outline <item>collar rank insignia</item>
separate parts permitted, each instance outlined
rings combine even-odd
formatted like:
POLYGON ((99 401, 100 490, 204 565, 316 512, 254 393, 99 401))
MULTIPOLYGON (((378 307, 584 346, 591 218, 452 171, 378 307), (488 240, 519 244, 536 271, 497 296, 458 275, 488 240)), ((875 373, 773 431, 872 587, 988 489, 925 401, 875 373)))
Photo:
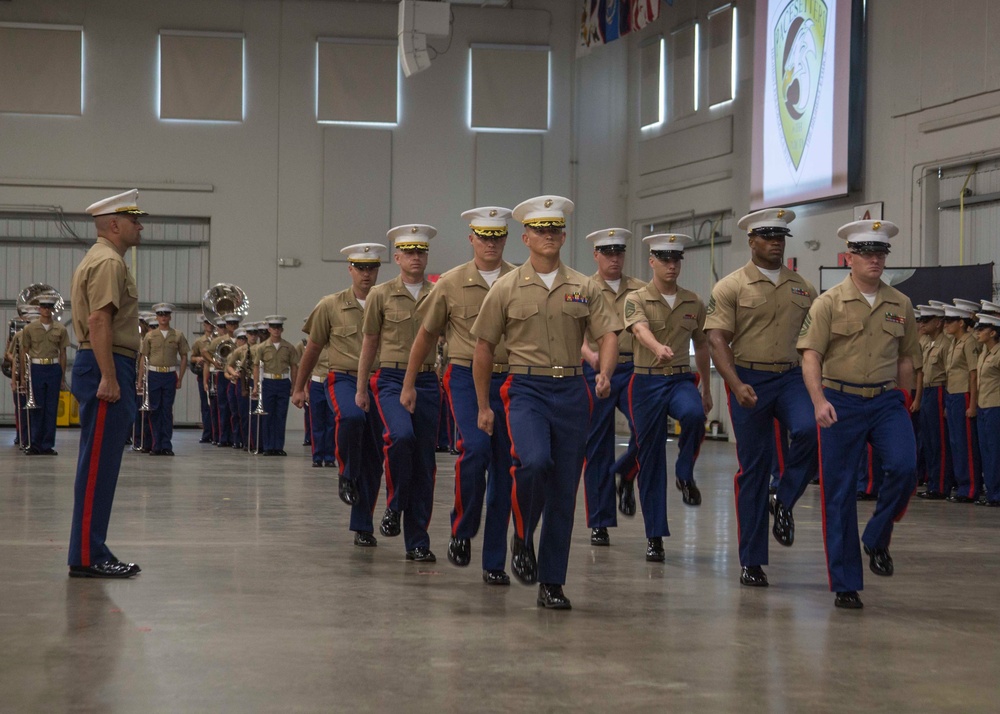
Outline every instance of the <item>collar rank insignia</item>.
POLYGON ((589 304, 589 298, 583 295, 578 291, 571 293, 566 293, 564 296, 564 300, 567 302, 572 302, 584 304, 589 304))
POLYGON ((806 289, 795 287, 791 287, 791 294, 807 297, 809 297, 809 293, 806 289))
POLYGON ((893 313, 887 312, 885 314, 885 319, 886 321, 898 324, 905 325, 907 319, 903 316, 897 315, 893 313))

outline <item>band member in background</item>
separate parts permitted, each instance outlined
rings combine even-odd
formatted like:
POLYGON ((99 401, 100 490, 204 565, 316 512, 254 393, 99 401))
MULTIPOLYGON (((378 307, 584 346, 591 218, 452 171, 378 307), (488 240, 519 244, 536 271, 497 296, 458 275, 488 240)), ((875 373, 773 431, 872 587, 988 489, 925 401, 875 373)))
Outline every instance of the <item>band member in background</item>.
POLYGON ((794 540, 793 507, 816 471, 817 439, 812 407, 803 382, 795 345, 799 330, 817 293, 808 281, 782 265, 787 237, 792 236, 788 226, 796 214, 786 209, 770 209, 743 216, 737 226, 747 232, 751 258, 747 265, 717 282, 707 308, 706 331, 709 337, 713 362, 726 384, 730 413, 737 444, 739 471, 734 479, 742 585, 756 587, 769 585, 762 566, 768 564, 768 484, 774 446, 774 418, 786 426, 789 436, 788 457, 783 475, 770 502, 775 518, 772 533, 781 546, 791 546, 794 540))
POLYGON ((599 370, 594 391, 597 398, 607 398, 618 355, 617 333, 623 327, 594 281, 562 264, 559 254, 566 239, 566 215, 573 210, 573 202, 558 196, 540 196, 521 203, 513 211, 513 217, 526 227, 522 239, 529 250, 529 260, 494 283, 470 332, 477 338, 473 369, 481 429, 491 435, 497 427, 490 394, 496 347, 504 338, 511 371, 501 390, 512 447, 512 508, 515 530, 511 546, 511 571, 524 584, 540 582, 536 604, 549 609, 571 609, 562 587, 565 582, 578 487, 585 456, 591 396, 580 365, 580 347, 588 330, 599 346, 599 370), (537 562, 533 545, 534 530, 542 519, 537 562))
POLYGON ((134 189, 92 204, 86 211, 95 218, 97 239, 74 271, 71 290, 71 300, 74 329, 79 345, 73 368, 72 390, 80 406, 80 444, 74 491, 74 503, 68 559, 70 577, 129 578, 141 572, 137 564, 120 562, 105 543, 126 436, 135 416, 135 364, 140 342, 136 327, 138 316, 138 289, 123 257, 128 249, 139 245, 142 231, 141 216, 148 215, 137 207, 138 191, 134 189))
MULTIPOLYGON (((617 526, 615 499, 615 475, 619 474, 624 505, 628 503, 626 491, 631 492, 634 486, 636 455, 635 431, 628 406, 628 388, 633 372, 633 335, 625 330, 618 334, 619 348, 618 364, 612 376, 610 397, 593 401, 583 478, 588 527, 592 529, 590 541, 593 546, 610 546, 608 528, 617 526), (615 407, 625 416, 629 426, 629 444, 620 460, 615 461, 615 407)), ((623 274, 627 243, 633 233, 623 228, 610 228, 590 233, 587 238, 593 245, 593 254, 598 270, 590 277, 601 289, 616 315, 622 316, 626 295, 644 286, 641 280, 623 274)), ((599 368, 599 358, 595 345, 588 336, 581 348, 584 376, 592 393, 599 368)))
POLYGON ((427 299, 422 322, 411 350, 400 398, 402 405, 413 414, 416 406, 416 382, 421 369, 442 337, 448 344, 448 363, 444 372, 443 383, 458 432, 454 503, 451 515, 451 538, 448 549, 448 560, 455 565, 463 568, 471 562, 471 539, 478 533, 485 499, 486 511, 482 558, 483 580, 490 585, 508 585, 510 581, 505 569, 507 552, 506 540, 511 506, 510 446, 500 389, 507 375, 506 352, 501 343, 495 351, 490 384, 490 401, 494 414, 495 430, 491 436, 479 429, 475 385, 472 374, 475 340, 470 331, 488 291, 497 278, 513 270, 513 266, 502 259, 508 233, 509 209, 491 206, 466 211, 461 215, 470 225, 469 241, 473 250, 473 259, 441 275, 427 299))
POLYGON ((664 562, 663 537, 670 536, 667 521, 667 468, 665 450, 668 431, 668 416, 678 421, 681 427, 675 471, 676 483, 688 503, 696 489, 693 470, 705 432, 705 417, 712 407, 709 345, 703 329, 706 317, 704 304, 695 293, 678 285, 685 246, 691 242, 690 236, 674 234, 655 234, 642 239, 649 247, 653 277, 649 284, 626 297, 623 314, 626 327, 634 336, 635 365, 628 391, 629 406, 637 434, 639 471, 638 480, 647 539, 646 560, 664 562), (697 375, 691 371, 689 347, 693 342, 697 375))
POLYGON ((293 345, 282 337, 286 317, 282 315, 272 315, 265 318, 268 328, 269 338, 255 349, 254 375, 255 389, 259 385, 259 395, 263 402, 263 409, 268 413, 262 424, 262 438, 263 454, 273 456, 287 456, 284 447, 287 413, 291 392, 291 388, 297 375, 298 355, 293 345))
POLYGON ((236 388, 232 390, 236 395, 236 404, 231 406, 237 428, 233 431, 234 447, 248 451, 250 442, 249 427, 249 401, 248 380, 244 378, 247 368, 251 363, 248 324, 235 330, 234 335, 237 347, 230 354, 224 369, 227 380, 236 388))
POLYGON ((407 561, 436 562, 427 530, 431 519, 436 468, 435 447, 441 396, 433 358, 420 365, 416 383, 416 405, 412 414, 399 403, 411 347, 417 335, 423 307, 432 286, 425 276, 430 241, 438 232, 430 225, 408 224, 392 228, 386 236, 394 245, 394 259, 400 270, 398 277, 373 287, 366 302, 362 331, 364 335, 359 363, 355 404, 366 412, 371 408, 368 377, 377 354, 381 364, 371 377, 370 385, 383 425, 387 506, 379 531, 388 538, 400 534, 401 515, 407 561))
POLYGON ((978 406, 978 360, 980 348, 978 342, 974 339, 970 328, 976 324, 975 313, 978 304, 956 300, 956 306, 945 305, 944 329, 953 341, 948 355, 945 406, 955 487, 948 500, 954 503, 972 503, 978 499, 982 477, 978 432, 976 421, 978 406))
MULTIPOLYGON (((148 412, 141 409, 144 398, 142 391, 142 374, 139 370, 139 359, 137 355, 136 364, 136 390, 134 397, 136 404, 135 420, 133 425, 131 438, 132 450, 141 453, 150 453, 152 441, 151 421, 148 412)), ((138 323, 140 339, 140 344, 151 328, 156 326, 156 318, 154 313, 147 311, 143 311, 139 313, 138 323)))
POLYGON ((189 363, 192 374, 192 380, 196 385, 199 397, 202 431, 199 443, 209 443, 213 441, 212 422, 208 397, 203 378, 205 359, 201 353, 214 336, 214 330, 211 321, 200 315, 199 320, 202 326, 202 332, 191 345, 189 363))
POLYGON ((39 317, 24 328, 22 336, 23 348, 25 355, 25 371, 31 370, 31 395, 37 405, 31 416, 31 444, 26 453, 32 455, 57 455, 55 450, 56 420, 58 411, 60 390, 66 389, 65 377, 66 349, 69 344, 68 333, 64 326, 53 319, 53 311, 59 299, 58 295, 44 293, 37 298, 39 317))
POLYGON ((151 454, 172 456, 173 408, 177 390, 181 388, 187 365, 189 346, 185 335, 170 326, 174 306, 169 303, 159 303, 153 306, 158 325, 146 335, 141 344, 140 373, 144 369, 148 370, 149 405, 152 435, 151 454))
MULTIPOLYGON (((363 312, 371 289, 376 284, 380 265, 387 252, 384 246, 374 243, 359 243, 340 250, 347 260, 352 286, 321 299, 307 319, 304 329, 309 335, 291 401, 301 409, 306 402, 305 385, 307 376, 312 374, 322 352, 326 351, 329 367, 325 384, 326 400, 334 415, 334 451, 339 471, 339 496, 351 509, 350 529, 355 533, 354 542, 357 547, 376 547, 378 542, 374 536, 373 515, 382 473, 382 464, 379 451, 382 429, 377 410, 362 411, 356 404, 357 368, 361 353, 363 312)), ((369 402, 373 399, 369 389, 369 402)))
POLYGON ((235 342, 234 334, 241 321, 239 315, 231 314, 219 318, 216 323, 220 328, 220 334, 213 339, 203 351, 203 356, 206 360, 203 375, 206 391, 215 391, 214 406, 215 417, 217 424, 217 447, 233 447, 233 427, 229 395, 230 382, 225 378, 224 365, 217 358, 219 347, 224 341, 235 342))

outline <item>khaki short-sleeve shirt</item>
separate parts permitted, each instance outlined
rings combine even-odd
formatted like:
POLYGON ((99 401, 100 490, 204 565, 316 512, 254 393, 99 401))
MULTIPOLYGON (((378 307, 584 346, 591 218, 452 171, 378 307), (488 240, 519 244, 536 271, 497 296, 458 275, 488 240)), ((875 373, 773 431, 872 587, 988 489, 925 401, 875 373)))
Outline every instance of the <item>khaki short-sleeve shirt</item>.
MULTIPOLYGON (((400 275, 391 280, 373 287, 366 300, 362 329, 364 334, 380 334, 380 352, 379 357, 382 363, 391 362, 406 364, 422 318, 423 309, 433 284, 425 280, 415 301, 400 275)), ((435 354, 431 353, 423 365, 433 367, 435 354)))
MULTIPOLYGON (((444 334, 447 344, 447 359, 473 360, 476 340, 471 333, 471 329, 479 313, 484 300, 490 288, 472 260, 442 274, 432 289, 423 308, 422 327, 433 336, 444 334)), ((506 350, 501 343, 496 348, 493 361, 499 364, 507 362, 506 350)), ((502 262, 498 279, 515 269, 510 263, 502 262)))
POLYGON ((620 319, 595 283, 584 275, 561 264, 550 290, 531 266, 529 261, 494 282, 472 328, 473 336, 495 345, 505 336, 510 365, 543 367, 562 366, 576 366, 580 364, 580 347, 588 330, 596 338, 621 331, 623 327, 620 319))
POLYGON ((123 258, 106 238, 98 236, 97 240, 84 257, 74 272, 71 290, 71 299, 74 329, 78 340, 82 343, 90 342, 88 319, 91 313, 110 305, 114 312, 111 325, 112 346, 139 352, 140 336, 136 327, 138 320, 138 290, 123 258))
POLYGON ((292 365, 298 365, 299 359, 294 345, 282 338, 277 344, 269 340, 258 345, 255 353, 255 360, 263 362, 263 372, 270 374, 281 374, 289 371, 292 365))
POLYGON ((719 329, 733 334, 731 346, 735 359, 748 362, 777 363, 797 362, 796 341, 803 322, 817 293, 812 284, 782 265, 776 285, 751 262, 716 283, 706 310, 705 330, 719 329))
POLYGON ((149 361, 149 366, 160 367, 174 367, 179 365, 180 357, 188 353, 189 346, 185 336, 177 330, 170 328, 165 338, 160 329, 156 328, 148 333, 143 339, 141 346, 141 352, 149 361))
POLYGON ((979 408, 993 408, 1000 407, 1000 343, 991 349, 981 349, 977 365, 978 393, 978 399, 977 403, 979 408))
MULTIPOLYGON (((640 280, 626 275, 622 275, 617 294, 597 272, 589 277, 600 287, 605 298, 611 305, 616 315, 621 317, 624 311, 626 298, 631 293, 644 287, 644 283, 640 280)), ((634 353, 633 336, 629 330, 623 329, 618 335, 619 353, 626 355, 634 353)), ((588 344, 591 349, 596 350, 597 346, 592 337, 588 334, 588 344)))
POLYGON ((923 385, 927 387, 936 387, 945 385, 947 378, 947 363, 953 341, 949 336, 942 332, 933 341, 926 335, 920 337, 928 339, 922 341, 923 385))
POLYGON ((980 349, 970 330, 955 340, 948 355, 947 370, 947 379, 946 390, 951 394, 956 394, 968 392, 970 388, 970 371, 976 371, 980 349))
POLYGON ((341 371, 357 371, 362 343, 362 327, 364 308, 353 293, 353 288, 349 288, 322 298, 310 314, 303 329, 310 335, 309 339, 324 348, 320 359, 326 361, 328 370, 341 371))
POLYGON ((626 329, 631 333, 633 325, 641 322, 646 324, 657 341, 674 351, 674 358, 668 365, 657 363, 654 354, 638 340, 634 338, 635 366, 640 367, 690 366, 690 344, 693 337, 702 336, 706 317, 706 310, 702 301, 694 292, 678 287, 675 304, 672 310, 651 281, 640 289, 629 294, 624 303, 624 321, 626 329))
POLYGON ((68 333, 64 326, 54 320, 47 331, 41 321, 36 319, 25 327, 23 331, 23 348, 28 354, 28 358, 39 359, 58 359, 61 353, 69 344, 68 333))
POLYGON ((922 359, 912 304, 908 298, 896 289, 881 283, 872 307, 848 275, 845 280, 816 299, 802 327, 797 346, 798 350, 812 349, 823 356, 822 377, 854 384, 875 385, 897 380, 898 359, 910 356, 915 370, 921 368, 922 359))
POLYGON ((192 360, 195 357, 202 357, 201 353, 203 349, 207 349, 207 347, 212 338, 204 335, 201 335, 191 343, 190 354, 189 356, 192 360))
POLYGON ((243 364, 243 360, 246 359, 249 351, 249 344, 244 344, 235 348, 227 359, 226 366, 236 369, 240 369, 243 364))

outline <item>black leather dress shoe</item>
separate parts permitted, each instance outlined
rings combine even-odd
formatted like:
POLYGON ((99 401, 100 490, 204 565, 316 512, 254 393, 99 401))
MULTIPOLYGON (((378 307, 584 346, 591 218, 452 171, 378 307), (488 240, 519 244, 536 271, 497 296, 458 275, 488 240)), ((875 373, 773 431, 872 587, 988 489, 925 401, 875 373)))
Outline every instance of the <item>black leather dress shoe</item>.
POLYGON ((510 586, 510 579, 507 573, 502 570, 484 570, 482 575, 484 583, 489 585, 504 586, 510 586))
POLYGON ((154 456, 159 456, 163 453, 158 449, 154 449, 149 451, 149 455, 154 456))
POLYGON ((274 450, 273 454, 277 456, 287 456, 287 452, 281 449, 276 449, 278 450, 274 450))
POLYGON ((314 468, 321 468, 324 466, 323 465, 322 461, 313 461, 311 465, 314 468))
POLYGON ((571 609, 571 605, 570 601, 564 594, 561 585, 553 584, 540 584, 537 600, 537 604, 542 607, 550 609, 565 610, 571 609))
POLYGON ((744 566, 741 571, 740 584, 753 587, 767 587, 769 584, 766 575, 761 566, 744 566))
POLYGON ((231 448, 232 446, 232 442, 219 442, 215 445, 219 448, 231 448))
POLYGON ((204 437, 199 439, 198 443, 200 444, 211 443, 211 437, 205 438, 204 437))
POLYGON ((839 608, 852 609, 859 609, 863 608, 863 604, 857 592, 855 591, 844 591, 842 592, 837 592, 835 599, 835 606, 839 608))
POLYGON ((593 528, 590 539, 591 545, 596 546, 610 546, 610 537, 606 527, 593 528))
POLYGON ((311 446, 311 441, 307 439, 302 442, 303 447, 304 446, 311 446))
POLYGON ((1000 500, 987 500, 984 504, 988 507, 1000 507, 1000 500))
POLYGON ((676 485, 678 489, 682 491, 682 499, 685 504, 692 506, 699 506, 702 502, 702 496, 694 480, 684 481, 676 480, 676 485))
POLYGON ((330 460, 332 461, 324 461, 323 464, 324 467, 328 467, 332 468, 337 466, 337 462, 330 460))
POLYGON ((893 575, 894 571, 893 561, 887 548, 870 548, 864 545, 864 552, 870 557, 870 570, 876 575, 888 577, 893 575))
POLYGON ((161 453, 166 456, 173 456, 176 454, 170 449, 163 449, 161 453))
POLYGON ((665 554, 663 546, 663 541, 662 537, 655 537, 647 540, 646 560, 650 562, 665 562, 665 554))
POLYGON ((774 500, 774 523, 772 529, 772 533, 776 541, 782 546, 789 547, 794 543, 795 529, 794 520, 791 510, 787 509, 781 501, 775 497, 774 500))
POLYGON ((970 503, 974 503, 976 499, 970 497, 964 496, 952 495, 947 498, 948 501, 952 503, 962 503, 966 504, 970 503))
MULTIPOLYGON (((340 499, 346 504, 352 506, 356 503, 358 496, 356 485, 353 481, 341 475, 338 479, 338 491, 340 499)), ((398 513, 397 515, 396 525, 397 527, 396 534, 398 534, 398 513)), ((385 517, 383 517, 382 525, 386 523, 385 517)), ((383 532, 384 535, 391 535, 387 533, 383 532)))
POLYGON ((360 547, 377 547, 377 540, 371 532, 359 532, 361 531, 355 533, 354 541, 354 545, 360 547))
POLYGON ((627 479, 623 476, 619 476, 619 482, 617 490, 619 498, 618 505, 618 509, 623 515, 630 516, 634 516, 636 512, 636 501, 634 491, 634 480, 627 479))
POLYGON ((942 500, 946 499, 946 495, 940 492, 923 491, 917 494, 918 498, 929 500, 942 500))
POLYGON ((95 564, 88 566, 69 566, 69 576, 77 578, 128 578, 140 573, 139 567, 134 564, 128 564, 119 562, 110 561, 102 563, 95 564))
POLYGON ((820 485, 820 478, 817 476, 812 479, 808 482, 812 485, 820 485))
POLYGON ((449 448, 446 444, 445 446, 438 446, 435 448, 435 452, 438 453, 448 453, 450 450, 450 446, 449 448))
POLYGON ((775 511, 775 502, 777 499, 776 492, 772 493, 769 493, 768 502, 768 509, 769 513, 773 516, 775 511))
POLYGON ((411 550, 406 551, 406 559, 409 560, 419 562, 436 562, 436 556, 430 551, 429 547, 419 546, 411 550))
POLYGON ((533 544, 526 544, 524 540, 514 535, 511 542, 511 565, 513 574, 522 584, 529 585, 535 583, 537 579, 537 564, 534 551, 533 544))
POLYGON ((447 554, 447 559, 454 565, 460 567, 465 567, 469 565, 471 558, 471 547, 469 539, 459 538, 452 537, 449 543, 447 554))
POLYGON ((383 536, 390 537, 397 537, 400 533, 400 513, 387 508, 385 511, 380 524, 380 532, 383 536))
POLYGON ((865 491, 858 491, 856 495, 857 501, 876 501, 879 496, 875 493, 869 493, 865 491))

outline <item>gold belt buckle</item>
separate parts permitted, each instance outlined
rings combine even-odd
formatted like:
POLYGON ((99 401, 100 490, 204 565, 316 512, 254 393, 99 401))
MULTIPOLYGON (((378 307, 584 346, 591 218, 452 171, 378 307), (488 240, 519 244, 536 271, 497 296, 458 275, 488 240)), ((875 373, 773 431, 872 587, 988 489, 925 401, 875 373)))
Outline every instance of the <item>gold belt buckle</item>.
POLYGON ((552 378, 564 378, 564 366, 556 366, 552 368, 552 378))

